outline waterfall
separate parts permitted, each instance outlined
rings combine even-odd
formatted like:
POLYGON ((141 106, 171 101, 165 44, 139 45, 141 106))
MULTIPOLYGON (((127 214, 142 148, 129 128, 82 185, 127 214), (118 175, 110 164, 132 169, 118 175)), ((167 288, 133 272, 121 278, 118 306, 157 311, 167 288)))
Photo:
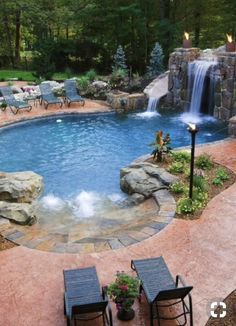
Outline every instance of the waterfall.
POLYGON ((191 97, 191 99, 189 112, 193 115, 198 115, 200 114, 202 98, 204 89, 204 83, 206 75, 210 67, 211 67, 217 64, 217 61, 212 61, 198 60, 189 64, 188 71, 188 77, 189 81, 188 86, 188 90, 189 92, 188 97, 189 101, 191 97), (192 94, 190 93, 191 91, 192 89, 192 94))
POLYGON ((146 111, 141 113, 136 114, 136 116, 143 118, 150 118, 155 116, 160 115, 157 111, 158 105, 160 98, 161 97, 149 97, 148 106, 146 111))
POLYGON ((159 98, 151 97, 150 97, 148 103, 147 111, 145 112, 156 112, 157 106, 158 108, 159 98))

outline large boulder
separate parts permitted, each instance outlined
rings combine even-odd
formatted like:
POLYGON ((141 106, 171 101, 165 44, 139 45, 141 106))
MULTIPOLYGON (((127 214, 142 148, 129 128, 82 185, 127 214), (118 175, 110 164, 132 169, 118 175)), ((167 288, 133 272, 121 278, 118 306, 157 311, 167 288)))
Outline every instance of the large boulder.
POLYGON ((0 173, 0 201, 4 201, 22 203, 30 203, 34 200, 39 197, 43 190, 43 178, 39 175, 31 171, 26 171, 24 172, 4 173, 0 173))
POLYGON ((162 168, 159 168, 157 165, 146 162, 141 162, 139 163, 135 163, 120 170, 120 186, 122 190, 130 195, 136 194, 140 194, 146 198, 150 197, 154 192, 163 188, 177 181, 178 179, 177 177, 172 175, 162 168))
POLYGON ((5 218, 11 221, 12 222, 22 225, 31 225, 35 223, 36 221, 36 217, 34 213, 34 209, 33 209, 32 205, 24 203, 12 203, 1 201, 0 202, 0 217, 5 218))

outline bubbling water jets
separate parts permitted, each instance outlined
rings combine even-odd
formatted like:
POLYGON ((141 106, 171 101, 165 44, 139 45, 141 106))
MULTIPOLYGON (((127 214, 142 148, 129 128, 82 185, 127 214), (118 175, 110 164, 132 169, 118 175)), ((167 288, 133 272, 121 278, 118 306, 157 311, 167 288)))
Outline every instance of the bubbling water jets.
POLYGON ((73 211, 76 217, 84 218, 91 217, 94 215, 95 215, 96 209, 96 207, 101 198, 97 193, 93 192, 88 192, 83 190, 80 193, 75 199, 75 201, 73 203, 73 211))
POLYGON ((63 209, 65 207, 66 203, 60 198, 52 194, 49 194, 45 196, 40 200, 41 205, 42 203, 43 208, 53 211, 59 211, 63 209))

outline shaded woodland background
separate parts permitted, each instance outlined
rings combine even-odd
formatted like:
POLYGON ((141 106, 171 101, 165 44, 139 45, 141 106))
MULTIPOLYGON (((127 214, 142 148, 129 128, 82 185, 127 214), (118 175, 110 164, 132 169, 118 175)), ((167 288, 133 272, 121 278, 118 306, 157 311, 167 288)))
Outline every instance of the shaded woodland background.
POLYGON ((236 32, 236 0, 131 0, 11 0, 0 0, 0 69, 11 68, 32 69, 34 58, 39 58, 42 65, 52 65, 56 72, 68 70, 75 72, 82 72, 94 68, 98 72, 104 74, 111 72, 112 59, 118 45, 122 45, 126 55, 127 65, 132 72, 144 73, 155 42, 159 42, 163 48, 166 65, 170 51, 182 45, 182 39, 184 31, 189 32, 194 46, 202 48, 212 48, 225 44, 227 32, 234 36, 236 32))

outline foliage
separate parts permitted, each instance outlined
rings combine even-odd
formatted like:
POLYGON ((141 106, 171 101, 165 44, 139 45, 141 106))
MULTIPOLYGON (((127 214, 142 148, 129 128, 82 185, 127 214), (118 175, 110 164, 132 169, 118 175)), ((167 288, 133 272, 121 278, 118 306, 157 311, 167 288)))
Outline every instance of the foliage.
POLYGON ((159 162, 163 160, 163 156, 166 154, 169 154, 171 151, 171 146, 170 148, 171 140, 170 135, 168 132, 164 138, 163 135, 163 131, 160 130, 156 132, 155 142, 151 143, 150 146, 154 146, 155 147, 151 154, 152 155, 153 155, 154 160, 159 161, 159 162))
POLYGON ((33 68, 35 71, 33 74, 36 78, 48 80, 51 80, 53 75, 55 71, 55 66, 53 62, 51 62, 50 58, 47 53, 40 54, 38 53, 34 55, 33 62, 33 68))
POLYGON ((180 181, 178 181, 174 183, 170 186, 171 191, 175 193, 184 193, 184 192, 186 189, 186 187, 184 183, 180 181))
POLYGON ((149 65, 147 68, 147 75, 151 78, 153 78, 161 74, 164 70, 163 60, 164 58, 163 50, 161 46, 157 41, 150 55, 150 60, 149 65))
POLYGON ((217 186, 222 186, 225 180, 226 182, 229 178, 229 175, 228 174, 224 168, 218 168, 216 172, 216 177, 212 180, 212 184, 216 185, 217 186))
POLYGON ((185 164, 181 162, 177 162, 179 161, 175 162, 174 162, 169 166, 168 171, 171 173, 177 174, 179 173, 183 173, 185 170, 185 164))
POLYGON ((200 209, 206 206, 208 197, 208 194, 205 192, 200 191, 195 188, 193 194, 193 199, 186 197, 181 198, 177 203, 177 205, 176 212, 179 214, 191 214, 200 209))
POLYGON ((96 69, 90 69, 86 74, 86 76, 90 82, 94 81, 96 79, 97 75, 96 71, 94 70, 96 69))
POLYGON ((117 49, 116 53, 113 58, 112 72, 114 73, 115 72, 120 69, 121 71, 122 69, 123 73, 127 74, 127 67, 126 62, 125 53, 121 45, 119 45, 117 49))
POLYGON ((190 153, 181 151, 173 151, 171 154, 171 155, 175 162, 176 161, 184 163, 189 163, 191 159, 191 157, 190 153))
POLYGON ((224 168, 218 168, 216 172, 216 177, 222 180, 223 181, 225 181, 229 179, 229 175, 228 174, 224 168))
POLYGON ((127 77, 127 72, 123 69, 122 68, 118 68, 118 69, 113 71, 111 77, 110 81, 112 88, 117 88, 121 89, 126 86, 127 86, 127 80, 126 75, 127 77))
POLYGON ((87 76, 82 76, 78 79, 78 83, 79 89, 84 91, 88 88, 89 84, 89 80, 87 76))
POLYGON ((139 282, 138 278, 134 277, 128 275, 123 272, 117 272, 116 278, 115 282, 111 283, 108 287, 107 292, 113 301, 117 304, 117 308, 119 309, 123 309, 127 311, 130 309, 133 304, 135 298, 137 298, 139 294, 139 286, 140 282, 139 282))
POLYGON ((201 155, 200 155, 196 158, 195 162, 195 166, 201 169, 205 170, 209 170, 213 167, 214 163, 213 165, 213 160, 211 158, 208 154, 203 154, 201 155))
POLYGON ((203 177, 198 175, 194 175, 193 178, 193 186, 199 189, 200 191, 205 192, 208 190, 208 183, 206 179, 206 178, 203 177))

